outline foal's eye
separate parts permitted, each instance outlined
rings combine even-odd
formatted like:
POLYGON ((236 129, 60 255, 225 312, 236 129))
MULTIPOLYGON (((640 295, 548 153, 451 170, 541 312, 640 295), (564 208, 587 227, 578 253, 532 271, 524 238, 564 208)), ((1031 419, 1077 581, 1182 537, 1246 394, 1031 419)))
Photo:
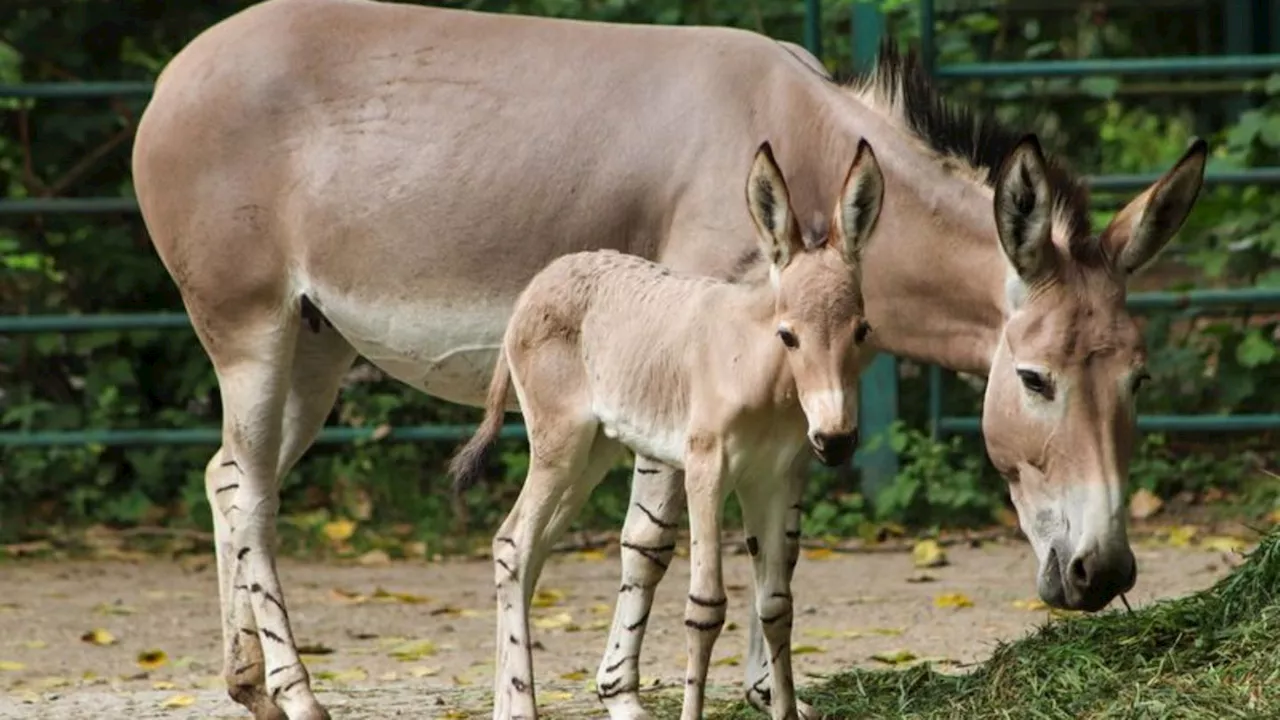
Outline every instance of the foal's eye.
POLYGON ((1133 380, 1132 393, 1136 394, 1145 382, 1151 379, 1151 377, 1147 372, 1143 371, 1136 376, 1133 380))
POLYGON ((1044 375, 1032 370, 1026 369, 1018 369, 1017 373, 1023 385, 1028 391, 1042 396, 1047 399, 1052 399, 1053 395, 1053 389, 1051 383, 1044 375))
POLYGON ((871 325, 865 320, 860 320, 855 329, 854 340, 856 344, 862 344, 872 329, 871 325))
POLYGON ((789 349, 795 349, 798 347, 799 343, 798 339, 793 332, 785 328, 780 328, 777 333, 783 344, 789 349))

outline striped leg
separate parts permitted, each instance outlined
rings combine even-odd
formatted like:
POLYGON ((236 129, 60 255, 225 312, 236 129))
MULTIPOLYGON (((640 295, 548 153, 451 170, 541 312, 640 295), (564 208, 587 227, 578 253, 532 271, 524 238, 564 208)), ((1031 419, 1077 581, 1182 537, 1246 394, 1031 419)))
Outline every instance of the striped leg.
MULTIPOLYGON (((770 670, 770 656, 766 648, 765 636, 758 612, 749 615, 749 640, 745 684, 747 701, 755 708, 766 713, 770 712, 773 682, 770 670)), ((802 512, 802 502, 806 479, 804 473, 808 463, 808 456, 803 454, 789 475, 790 488, 789 503, 785 523, 785 534, 786 582, 789 587, 799 558, 802 512)), ((804 720, 818 720, 820 713, 804 702, 796 700, 799 716, 804 720)))
POLYGON ((597 674, 597 692, 612 720, 648 720, 650 716, 639 702, 639 662, 644 635, 656 588, 666 572, 674 552, 676 535, 685 506, 683 475, 680 471, 642 456, 636 455, 629 508, 621 535, 622 579, 606 651, 597 674))
POLYGON ((724 465, 723 448, 716 439, 703 436, 690 436, 686 465, 686 492, 689 512, 691 577, 685 616, 687 640, 687 671, 681 720, 701 720, 703 713, 706 679, 713 647, 725 622, 727 601, 724 588, 720 540, 724 498, 724 465))
POLYGON ((752 688, 765 697, 773 720, 800 720, 791 665, 791 633, 793 621, 793 600, 791 592, 791 579, 794 559, 788 541, 793 532, 790 524, 799 514, 795 504, 788 502, 793 484, 764 477, 760 482, 744 483, 737 489, 744 517, 748 551, 752 559, 755 582, 756 608, 754 615, 762 628, 767 647, 765 681, 772 679, 771 686, 752 688))

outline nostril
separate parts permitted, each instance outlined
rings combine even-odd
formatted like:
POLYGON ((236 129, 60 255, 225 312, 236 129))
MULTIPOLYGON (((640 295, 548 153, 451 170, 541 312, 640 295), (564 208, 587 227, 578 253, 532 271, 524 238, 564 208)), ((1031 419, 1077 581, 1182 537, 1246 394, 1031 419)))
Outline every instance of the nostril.
POLYGON ((1076 586, 1081 588, 1088 587, 1089 583, 1089 573, 1087 565, 1083 557, 1077 557, 1071 561, 1068 570, 1069 580, 1076 586))

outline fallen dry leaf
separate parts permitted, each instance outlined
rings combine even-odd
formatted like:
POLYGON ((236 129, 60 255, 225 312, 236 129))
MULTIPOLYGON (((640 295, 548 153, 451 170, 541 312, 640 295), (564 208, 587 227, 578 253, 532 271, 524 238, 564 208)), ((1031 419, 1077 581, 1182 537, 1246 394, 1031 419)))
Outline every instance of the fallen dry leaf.
POLYGON ((544 691, 538 693, 536 697, 538 704, 569 700, 573 698, 573 694, 565 691, 544 691))
POLYGON ((792 656, 819 653, 825 653, 825 649, 819 646, 810 644, 800 644, 792 647, 792 656))
POLYGON ((918 542, 914 545, 912 553, 913 565, 918 568, 926 568, 941 567, 949 564, 946 554, 936 540, 926 539, 918 542))
POLYGON ((601 614, 609 613, 612 611, 612 607, 608 604, 604 603, 596 603, 589 607, 591 612, 601 614))
POLYGON ((468 608, 459 608, 452 606, 445 606, 440 608, 434 609, 429 613, 433 616, 437 616, 441 615, 453 617, 479 617, 482 613, 476 610, 468 608))
POLYGON ((906 578, 906 582, 915 584, 933 582, 937 581, 935 577, 926 573, 918 573, 906 578))
POLYGON ((196 698, 190 695, 182 694, 172 696, 161 703, 161 707, 172 709, 182 708, 190 706, 196 702, 196 698))
POLYGON ((738 666, 741 662, 741 655, 734 654, 711 662, 711 666, 738 666))
POLYGON ((878 653, 871 655, 872 659, 876 660, 883 663, 894 665, 910 662, 916 659, 916 655, 910 651, 902 649, 878 653))
POLYGON ((313 656, 319 656, 332 654, 335 651, 329 647, 319 643, 313 643, 311 644, 302 644, 297 646, 297 650, 299 654, 313 656))
POLYGON ((537 608, 543 608, 552 607, 562 602, 566 599, 566 593, 560 590, 547 588, 549 589, 540 589, 535 592, 531 602, 532 607, 537 608))
POLYGON ((535 627, 546 630, 562 628, 570 625, 573 621, 572 616, 567 612, 561 612, 534 619, 533 623, 535 627))
POLYGON ((372 596, 375 599, 384 601, 397 602, 408 604, 421 604, 431 602, 429 597, 402 592, 391 592, 377 586, 372 596))
POLYGON ((94 606, 92 612, 105 615, 129 615, 133 614, 137 611, 129 606, 117 603, 100 603, 94 606))
POLYGON ((577 552, 571 554, 571 558, 581 561, 602 561, 606 559, 606 555, 604 551, 599 549, 594 549, 592 550, 585 550, 577 552))
POLYGON ((177 688, 177 686, 174 682, 168 681, 156 681, 152 683, 152 688, 155 690, 173 690, 177 688))
POLYGON ((823 547, 819 547, 817 548, 807 548, 803 550, 803 553, 806 558, 810 560, 824 560, 832 558, 835 554, 831 548, 823 547))
POLYGON ((1200 545, 1203 549, 1231 553, 1231 552, 1240 553, 1247 547, 1247 543, 1243 539, 1227 536, 1209 536, 1200 541, 1200 545))
POLYGON ((1199 531, 1198 527, 1191 525, 1182 525, 1169 529, 1167 536, 1167 544, 1174 547, 1186 547, 1190 545, 1191 541, 1199 531))
POLYGON ((432 676, 438 674, 441 668, 432 666, 420 666, 409 669, 409 674, 416 678, 420 678, 432 676))
POLYGON ((25 648, 34 650, 46 648, 48 644, 46 641, 40 640, 29 640, 22 643, 25 648))
POLYGON ((854 630, 833 630, 817 628, 803 630, 803 634, 812 637, 827 639, 832 639, 843 638, 848 639, 862 637, 864 633, 854 630))
POLYGON ((1153 516, 1160 511, 1163 505, 1163 501, 1153 493, 1144 488, 1140 488, 1131 495, 1129 503, 1130 516, 1135 520, 1142 520, 1153 516))
POLYGON ((89 631, 82 635, 80 639, 85 642, 100 646, 106 646, 114 644, 118 641, 113 634, 106 630, 98 628, 89 631))
POLYGON ((402 662, 418 661, 425 657, 435 654, 437 648, 435 644, 428 640, 420 640, 402 644, 396 647, 389 652, 390 656, 402 662))
POLYGON ((590 673, 585 669, 581 669, 561 674, 560 679, 572 681, 580 681, 588 679, 590 673))
POLYGON ((325 523, 322 527, 322 531, 327 538, 335 543, 345 541, 351 538, 355 532, 356 526, 356 522, 346 519, 338 519, 325 523))
POLYGON ((137 656, 136 661, 137 665, 146 670, 153 670, 165 665, 168 661, 167 655, 164 651, 155 649, 141 651, 137 656))
POLYGON ((13 661, 0 661, 0 671, 6 671, 15 672, 24 670, 26 666, 24 663, 13 661))
POLYGON ((363 566, 382 566, 390 564, 391 559, 387 552, 380 549, 376 549, 365 553, 357 558, 357 563, 363 566))
POLYGON ((935 597, 934 602, 935 606, 941 608, 964 608, 973 606, 973 601, 966 595, 962 593, 944 593, 935 597))
POLYGON ((1035 611, 1047 609, 1048 606, 1038 598, 1025 599, 1016 600, 1012 602, 1013 607, 1020 610, 1035 611))

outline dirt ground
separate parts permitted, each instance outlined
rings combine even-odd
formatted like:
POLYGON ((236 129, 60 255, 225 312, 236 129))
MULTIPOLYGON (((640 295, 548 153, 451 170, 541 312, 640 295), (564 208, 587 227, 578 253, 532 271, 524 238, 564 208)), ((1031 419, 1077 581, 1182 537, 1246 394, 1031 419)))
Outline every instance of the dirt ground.
MULTIPOLYGON (((213 563, 22 561, 0 567, 0 718, 136 718, 247 718, 226 696, 219 677, 220 637, 213 563), (83 638, 96 629, 110 632, 112 643, 101 646, 83 638)), ((397 562, 379 567, 282 561, 280 567, 296 635, 314 653, 306 656, 320 697, 337 719, 487 717, 494 615, 491 564, 482 560, 451 562, 397 562)), ((920 571, 905 553, 817 553, 801 559, 797 572, 796 668, 802 684, 848 666, 886 666, 871 656, 905 649, 921 658, 955 661, 958 668, 988 656, 996 640, 1016 638, 1048 618, 1046 610, 1024 605, 1034 597, 1034 559, 1028 545, 1012 540, 947 549, 951 565, 920 571), (938 607, 938 596, 963 593, 971 607, 938 607)), ((537 687, 546 718, 602 717, 592 683, 607 631, 619 573, 616 546, 608 553, 579 553, 554 557, 542 576, 543 606, 535 610, 537 687)), ((659 591, 645 644, 644 680, 653 692, 677 692, 682 684, 685 640, 682 619, 689 564, 678 556, 659 591)), ((1138 542, 1140 580, 1128 599, 1135 606, 1205 588, 1230 569, 1230 556, 1199 548, 1176 548, 1138 542)), ((717 644, 711 681, 713 697, 737 697, 741 680, 751 571, 746 556, 736 555, 726 560, 731 622, 717 644)))

